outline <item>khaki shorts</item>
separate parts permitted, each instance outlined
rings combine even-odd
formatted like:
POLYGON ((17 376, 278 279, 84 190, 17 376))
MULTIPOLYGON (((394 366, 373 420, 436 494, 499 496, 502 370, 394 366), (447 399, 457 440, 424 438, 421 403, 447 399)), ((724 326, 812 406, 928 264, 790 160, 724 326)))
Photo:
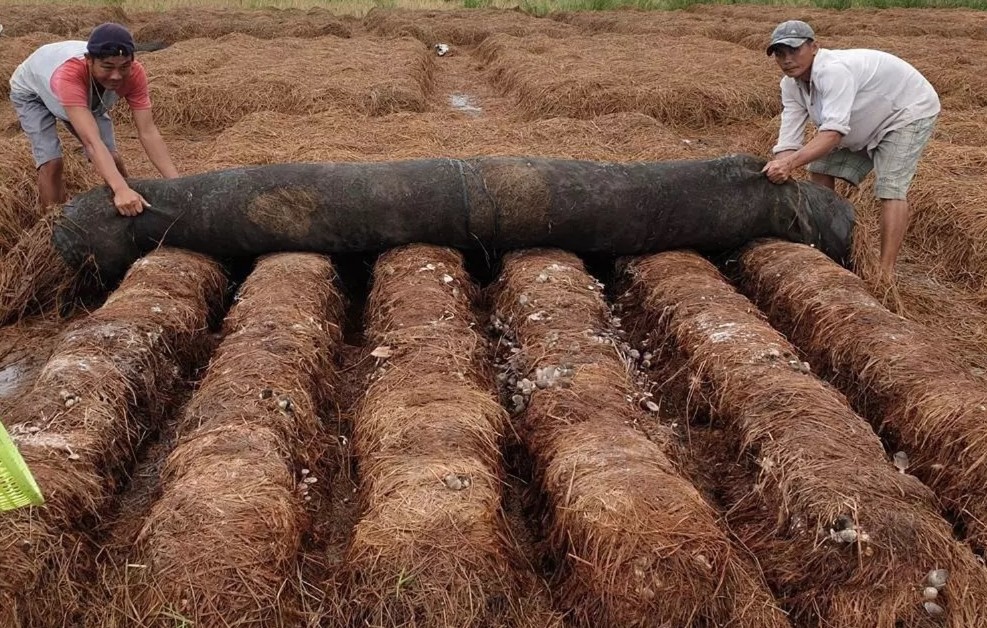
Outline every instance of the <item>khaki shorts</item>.
MULTIPOLYGON (((36 168, 62 156, 61 144, 56 126, 57 119, 39 97, 29 94, 24 94, 17 92, 11 92, 10 97, 22 128, 30 141, 36 168)), ((113 124, 107 112, 93 112, 101 139, 111 153, 116 152, 113 124)), ((78 139, 78 135, 70 123, 62 121, 68 130, 78 139)))
POLYGON ((932 134, 938 115, 918 120, 886 134, 870 156, 865 151, 851 151, 847 149, 839 149, 820 159, 809 164, 807 168, 810 172, 837 177, 857 186, 873 168, 876 176, 875 196, 880 199, 905 199, 920 158, 932 134))

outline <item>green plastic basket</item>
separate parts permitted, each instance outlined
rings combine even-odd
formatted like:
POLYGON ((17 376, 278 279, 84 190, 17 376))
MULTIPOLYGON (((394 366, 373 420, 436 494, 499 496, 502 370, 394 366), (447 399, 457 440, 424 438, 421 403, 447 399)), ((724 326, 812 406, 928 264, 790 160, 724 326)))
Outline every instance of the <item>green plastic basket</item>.
POLYGON ((24 461, 7 432, 2 423, 0 423, 0 512, 7 511, 31 505, 42 505, 44 501, 41 492, 24 461))

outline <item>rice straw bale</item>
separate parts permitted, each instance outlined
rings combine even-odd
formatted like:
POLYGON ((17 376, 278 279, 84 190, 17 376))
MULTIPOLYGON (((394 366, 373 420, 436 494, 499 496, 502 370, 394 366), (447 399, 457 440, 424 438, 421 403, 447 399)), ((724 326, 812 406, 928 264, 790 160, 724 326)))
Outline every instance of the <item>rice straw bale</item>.
POLYGON ((87 534, 95 528, 119 484, 119 474, 133 463, 137 447, 167 411, 173 395, 193 366, 205 358, 207 326, 220 309, 226 280, 220 268, 205 256, 162 248, 136 262, 102 307, 67 328, 33 387, 3 419, 47 499, 45 506, 6 513, 0 535, 0 571, 6 575, 0 583, 0 626, 20 621, 25 625, 72 624, 78 611, 73 599, 79 582, 84 582, 90 555, 87 534))
POLYGON ((913 476, 897 472, 870 426, 848 406, 844 396, 815 377, 785 338, 766 323, 751 302, 736 292, 707 260, 688 252, 671 252, 635 259, 626 266, 627 291, 621 299, 632 313, 633 328, 658 361, 682 365, 677 370, 697 416, 705 413, 737 446, 758 478, 753 490, 731 506, 729 521, 743 543, 756 555, 769 583, 796 624, 833 627, 972 626, 987 621, 987 573, 972 551, 954 538, 951 526, 938 514, 936 496, 913 476), (937 593, 931 613, 923 595, 928 573, 936 569, 948 569, 949 583, 937 593))
POLYGON ((250 114, 222 132, 198 152, 191 166, 198 171, 243 165, 320 161, 377 161, 415 158, 497 156, 513 156, 530 153, 548 157, 621 161, 631 160, 700 159, 740 152, 760 152, 764 142, 747 129, 733 129, 729 132, 698 132, 672 128, 647 115, 631 112, 600 116, 591 120, 555 119, 512 122, 490 118, 469 119, 463 116, 441 112, 418 114, 396 114, 355 123, 350 113, 339 110, 331 110, 309 115, 282 115, 271 112, 250 114))
POLYGON ((770 242, 747 249, 741 259, 744 285, 769 316, 850 399, 888 443, 908 455, 907 472, 923 480, 964 523, 967 539, 978 551, 987 548, 987 505, 980 496, 987 482, 987 385, 962 365, 936 332, 888 311, 869 292, 861 278, 828 261, 814 249, 783 242, 770 242))
POLYGON ((702 128, 708 125, 744 121, 780 113, 777 77, 765 69, 763 55, 725 43, 709 43, 681 37, 618 35, 603 37, 570 37, 560 40, 541 35, 519 38, 506 35, 493 35, 477 48, 477 55, 485 63, 488 79, 499 89, 515 99, 522 115, 528 119, 554 117, 590 118, 605 114, 630 111, 644 113, 668 124, 702 128), (730 58, 730 64, 723 63, 724 56, 730 58))
POLYGON ((268 111, 284 114, 305 114, 343 106, 353 112, 376 116, 399 111, 424 111, 431 84, 433 55, 417 40, 344 39, 336 37, 260 39, 242 34, 231 34, 215 39, 194 39, 182 41, 166 49, 145 55, 143 61, 147 67, 157 124, 167 130, 192 129, 210 132, 220 131, 250 113, 268 111), (285 58, 285 50, 289 50, 292 65, 305 70, 304 82, 285 74, 282 67, 271 60, 285 58))
POLYGON ((296 571, 303 536, 309 527, 305 498, 313 482, 327 480, 310 473, 327 448, 320 417, 334 390, 334 356, 339 340, 343 301, 335 287, 335 270, 327 258, 319 255, 283 253, 262 257, 247 278, 225 322, 224 338, 211 359, 205 376, 182 415, 177 444, 163 466, 160 492, 142 525, 111 605, 102 626, 167 626, 178 615, 197 625, 292 626, 301 623, 296 571))
POLYGON ((666 435, 653 442, 633 427, 643 412, 633 401, 633 385, 623 356, 614 348, 614 327, 600 287, 574 255, 554 250, 536 250, 506 255, 502 272, 493 287, 497 310, 494 327, 505 331, 505 349, 510 349, 513 377, 508 381, 521 439, 533 466, 533 475, 545 503, 546 534, 558 567, 555 584, 558 605, 577 626, 684 626, 688 625, 789 626, 757 572, 716 521, 716 514, 667 456, 671 445, 666 435))
POLYGON ((232 33, 237 33, 268 40, 283 38, 310 38, 332 36, 347 38, 352 35, 352 28, 341 19, 325 8, 295 9, 262 8, 247 11, 226 7, 180 7, 164 12, 136 13, 131 17, 141 24, 132 30, 136 41, 142 43, 159 43, 167 45, 190 39, 216 39, 232 33))
POLYGON ((522 37, 537 33, 556 38, 566 37, 575 31, 565 25, 551 20, 538 18, 519 10, 480 9, 427 11, 413 10, 372 8, 364 18, 363 25, 372 33, 387 37, 414 37, 430 47, 438 43, 444 43, 456 46, 475 46, 494 34, 499 33, 522 37))
POLYGON ((533 590, 501 510, 504 469, 498 446, 508 426, 506 414, 493 396, 487 344, 479 334, 471 303, 477 292, 458 252, 437 247, 417 245, 393 249, 380 257, 374 268, 374 284, 367 303, 366 334, 377 366, 353 425, 353 443, 359 464, 362 514, 346 553, 340 608, 342 625, 459 626, 555 626, 557 618, 532 612, 521 602, 533 590))
POLYGON ((87 5, 75 6, 59 5, 56 9, 48 4, 5 4, 1 21, 4 27, 3 38, 14 37, 41 32, 57 35, 59 39, 74 37, 86 39, 90 30, 98 24, 109 21, 126 22, 126 15, 120 7, 87 5))

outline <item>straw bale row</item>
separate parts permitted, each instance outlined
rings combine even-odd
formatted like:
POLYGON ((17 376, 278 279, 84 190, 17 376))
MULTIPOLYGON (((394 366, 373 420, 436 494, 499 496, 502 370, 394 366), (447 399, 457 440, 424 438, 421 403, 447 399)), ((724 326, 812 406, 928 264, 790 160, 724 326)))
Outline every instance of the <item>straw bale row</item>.
MULTIPOLYGON (((905 243, 913 259, 927 271, 980 292, 985 285, 983 269, 987 266, 987 214, 984 210, 984 187, 987 182, 987 150, 979 146, 954 145, 933 139, 927 147, 909 191, 910 221, 905 243)), ((880 206, 873 193, 874 179, 872 175, 849 197, 856 207, 858 216, 854 246, 855 269, 866 278, 875 270, 879 251, 877 226, 879 222, 880 206)))
POLYGON ((978 11, 924 9, 919 12, 907 9, 853 9, 835 12, 829 10, 790 6, 709 4, 692 6, 685 10, 667 11, 632 10, 552 13, 549 17, 576 27, 586 33, 624 33, 659 34, 690 37, 701 36, 739 43, 739 34, 758 35, 762 50, 775 25, 783 20, 798 19, 809 21, 819 38, 859 35, 949 39, 962 38, 987 39, 987 19, 978 11))
POLYGON ((584 118, 619 112, 638 112, 647 114, 667 124, 696 127, 750 120, 777 114, 780 110, 776 75, 766 69, 763 56, 734 45, 663 36, 645 38, 627 35, 604 37, 570 37, 560 40, 541 35, 519 38, 506 35, 495 35, 485 40, 477 49, 477 55, 486 65, 486 76, 501 90, 515 99, 521 114, 528 119, 562 116, 584 118))
MULTIPOLYGON (((135 41, 142 43, 154 42, 169 45, 189 39, 216 39, 232 33, 238 33, 261 39, 270 40, 284 38, 312 38, 332 35, 347 38, 352 35, 352 28, 348 21, 335 15, 325 8, 315 7, 306 10, 265 8, 247 11, 225 7, 180 7, 166 12, 134 13, 128 21, 134 24, 132 28, 135 41)), ((268 62, 277 65, 283 64, 283 59, 273 58, 268 62)))
POLYGON ((967 37, 987 40, 987 18, 982 12, 973 10, 924 8, 919 11, 908 8, 857 8, 835 11, 826 9, 780 5, 711 5, 693 5, 683 12, 728 22, 739 20, 754 20, 763 22, 765 26, 764 36, 765 40, 775 25, 783 20, 800 19, 809 22, 819 37, 850 35, 913 37, 929 36, 940 40, 967 37))
POLYGON ((327 258, 318 255, 284 253, 261 258, 244 283, 225 322, 225 337, 212 357, 204 378, 180 418, 178 443, 163 465, 158 495, 119 574, 113 602, 101 626, 155 626, 165 619, 179 617, 197 625, 292 626, 301 623, 297 568, 303 537, 310 526, 305 501, 313 482, 328 480, 312 473, 327 448, 321 414, 334 393, 334 354, 339 341, 343 301, 335 287, 335 270, 327 258))
POLYGON ((207 328, 221 306, 226 281, 218 265, 197 254, 162 249, 135 263, 122 283, 101 308, 66 329, 32 389, 3 418, 46 498, 46 506, 5 514, 0 539, 0 625, 11 626, 17 619, 27 625, 73 625, 77 568, 83 579, 89 552, 87 534, 96 527, 118 485, 118 474, 130 466, 143 439, 169 411, 169 402, 191 367, 205 359, 207 328))
POLYGON ((373 8, 364 18, 363 24, 370 32, 387 37, 414 37, 429 46, 442 42, 456 46, 473 46, 498 33, 521 37, 538 34, 559 39, 575 33, 574 29, 555 21, 537 18, 521 11, 511 11, 495 9, 420 11, 373 8))
POLYGON ((757 572, 717 525, 716 515, 668 457, 670 443, 663 434, 652 441, 633 426, 644 413, 633 401, 633 384, 622 355, 615 349, 609 312, 598 285, 574 255, 550 250, 511 254, 505 258, 502 273, 493 287, 497 310, 495 327, 507 330, 504 342, 510 348, 517 427, 545 506, 546 535, 558 567, 555 579, 556 604, 578 626, 684 626, 688 625, 789 626, 757 572))
POLYGON ((108 21, 119 21, 127 19, 124 13, 119 7, 107 6, 74 6, 70 8, 62 6, 56 7, 45 4, 5 4, 0 15, 4 37, 17 37, 31 33, 43 32, 53 34, 62 38, 75 37, 85 39, 92 28, 100 23, 108 21))
POLYGON ((487 345, 479 333, 471 304, 477 292, 457 251, 428 246, 409 246, 385 252, 375 265, 372 291, 367 301, 366 332, 370 359, 378 364, 353 425, 354 449, 359 467, 362 516, 356 526, 346 554, 340 604, 345 626, 545 626, 551 619, 524 612, 521 602, 525 593, 522 570, 501 509, 504 469, 499 449, 508 418, 495 399, 487 345))
POLYGON ((756 474, 756 485, 729 507, 731 527, 756 556, 773 590, 798 624, 839 627, 970 626, 987 622, 987 573, 970 549, 953 537, 952 527, 938 514, 936 496, 913 476, 897 472, 868 423, 850 409, 844 396, 815 377, 785 338, 769 326, 749 301, 735 291, 709 262, 689 252, 671 252, 633 260, 627 270, 628 289, 621 301, 632 313, 637 337, 649 334, 646 345, 659 362, 673 362, 698 416, 706 413, 756 474), (930 571, 948 569, 948 582, 936 592, 925 592, 930 571))
POLYGON ((307 114, 342 106, 354 113, 376 116, 399 111, 425 111, 432 80, 433 56, 425 46, 413 39, 342 39, 337 37, 261 39, 244 34, 232 34, 216 39, 186 40, 164 50, 148 54, 143 58, 150 78, 151 97, 158 126, 175 133, 189 129, 217 132, 235 123, 248 114, 264 110, 284 114, 307 114), (290 51, 290 70, 285 67, 285 50, 290 51))
POLYGON ((924 480, 964 522, 968 539, 979 551, 987 547, 987 506, 982 497, 987 481, 987 389, 983 381, 974 377, 934 332, 890 312, 871 296, 860 278, 831 262, 813 249, 779 241, 750 248, 741 258, 744 285, 774 324, 807 353, 812 361, 850 397, 858 410, 888 442, 908 455, 908 472, 924 480))
POLYGON ((621 113, 601 116, 592 120, 554 119, 510 122, 494 118, 470 118, 452 113, 397 114, 372 120, 367 124, 355 124, 346 112, 334 110, 310 115, 291 116, 268 112, 250 114, 218 135, 215 140, 204 145, 196 156, 194 167, 204 169, 241 165, 309 161, 374 161, 441 156, 460 157, 516 155, 530 153, 549 157, 612 160, 702 159, 733 152, 758 151, 754 135, 742 129, 727 134, 678 130, 640 113, 621 113))

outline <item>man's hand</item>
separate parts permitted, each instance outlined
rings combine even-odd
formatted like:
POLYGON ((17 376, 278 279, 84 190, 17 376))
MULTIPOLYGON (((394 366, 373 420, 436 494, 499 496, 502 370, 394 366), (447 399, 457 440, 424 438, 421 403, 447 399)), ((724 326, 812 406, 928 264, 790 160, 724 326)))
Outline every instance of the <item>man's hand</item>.
POLYGON ((140 194, 128 187, 114 193, 114 204, 116 208, 121 215, 132 217, 141 214, 145 207, 150 207, 150 205, 140 194))
POLYGON ((771 182, 777 184, 781 184, 789 180, 793 169, 793 159, 789 156, 783 156, 775 159, 767 163, 762 170, 771 182))

